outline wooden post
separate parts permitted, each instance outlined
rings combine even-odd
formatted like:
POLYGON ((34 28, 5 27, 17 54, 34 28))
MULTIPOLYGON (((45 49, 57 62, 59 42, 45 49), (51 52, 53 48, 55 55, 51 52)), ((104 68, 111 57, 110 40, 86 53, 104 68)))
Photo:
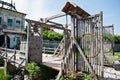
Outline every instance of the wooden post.
MULTIPOLYGON (((78 33, 79 29, 78 26, 79 28, 78 23, 78 19, 76 19, 76 36, 78 44, 79 42, 79 36, 78 38, 79 34, 78 33)), ((78 51, 77 51, 75 57, 76 57, 75 64, 76 62, 75 66, 75 70, 77 73, 78 69, 78 58, 79 54, 78 56, 78 51)), ((74 49, 76 50, 78 49, 74 49)))
POLYGON ((112 39, 113 43, 112 41, 112 46, 113 50, 112 48, 113 52, 112 50, 113 54, 114 57, 114 25, 112 23, 112 35, 113 41, 112 39))
POLYGON ((74 40, 75 36, 75 30, 74 25, 75 21, 73 20, 75 19, 72 15, 71 17, 71 36, 74 40))
MULTIPOLYGON (((75 17, 71 16, 71 43, 73 43, 73 41, 75 38, 75 17)), ((72 60, 72 70, 75 71, 74 68, 75 70, 75 56, 74 58, 75 54, 74 56, 75 52, 74 54, 74 47, 71 52, 72 60)), ((74 46, 73 44, 72 46, 74 46)))
MULTIPOLYGON (((91 33, 90 37, 91 41, 90 39, 91 44, 90 42, 91 46, 90 44, 91 53, 90 51, 90 56, 93 56, 94 54, 94 35, 93 37, 94 33, 94 26, 92 20, 90 20, 90 33, 91 33)), ((91 65, 95 65, 94 62, 95 64, 94 59, 94 58, 91 58, 91 65)))
POLYGON ((5 32, 5 59, 6 57, 4 64, 4 72, 6 76, 7 73, 7 34, 5 32))
POLYGON ((104 60, 103 47, 103 12, 101 10, 100 15, 100 22, 101 20, 100 29, 100 35, 101 47, 101 76, 102 80, 103 80, 104 74, 104 60))
MULTIPOLYGON (((64 28, 64 55, 63 53, 64 57, 64 61, 65 59, 67 50, 66 49, 66 38, 67 34, 66 36, 66 30, 64 28)), ((67 62, 63 61, 63 74, 65 74, 66 68, 66 63, 67 62)))
POLYGON ((27 65, 29 61, 29 44, 30 32, 30 23, 28 21, 27 33, 27 38, 26 49, 27 49, 26 52, 25 57, 26 55, 26 64, 24 65, 27 65))
POLYGON ((40 54, 41 58, 41 63, 42 61, 42 54, 43 44, 42 46, 43 42, 43 29, 44 25, 42 24, 37 26, 39 27, 37 28, 40 28, 40 33, 39 31, 41 40, 40 44, 41 43, 40 45, 41 49, 41 54, 40 52, 41 56, 40 54))

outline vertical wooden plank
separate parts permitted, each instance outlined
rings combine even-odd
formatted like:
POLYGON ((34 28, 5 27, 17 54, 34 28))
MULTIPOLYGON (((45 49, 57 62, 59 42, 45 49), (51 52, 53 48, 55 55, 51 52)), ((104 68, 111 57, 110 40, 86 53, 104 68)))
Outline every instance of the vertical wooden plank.
POLYGON ((8 34, 4 33, 5 37, 4 36, 5 40, 5 59, 6 57, 4 64, 4 72, 6 76, 7 72, 7 35, 8 34))
POLYGON ((71 17, 71 36, 74 40, 75 36, 75 33, 74 22, 75 24, 74 19, 75 19, 72 15, 71 17))
MULTIPOLYGON (((75 70, 77 73, 78 69, 78 52, 76 48, 75 60, 76 58, 75 63, 75 70)), ((78 23, 78 19, 76 19, 76 35, 77 41, 79 44, 79 39, 78 34, 79 30, 78 26, 79 28, 78 23)))
MULTIPOLYGON (((91 55, 89 56, 93 56, 94 54, 94 47, 95 49, 94 44, 95 44, 94 41, 94 26, 91 18, 90 21, 90 35, 91 33, 90 38, 91 38, 90 42, 91 46, 90 44, 90 49, 91 49, 89 54, 91 55)), ((94 58, 89 58, 90 62, 91 60, 91 65, 96 65, 94 63, 96 62, 94 58)), ((94 71, 96 71, 95 69, 94 71)), ((93 68, 93 67, 92 66, 92 68, 93 68)))
POLYGON ((101 77, 103 80, 104 74, 104 60, 103 47, 103 12, 101 10, 100 15, 100 23, 101 21, 100 28, 100 35, 101 47, 101 77))
POLYGON ((40 49, 40 54, 41 58, 40 56, 41 60, 42 63, 42 52, 43 44, 42 46, 43 42, 43 26, 45 25, 40 24, 42 25, 38 25, 38 26, 40 29, 39 34, 40 32, 40 47, 41 51, 40 49))
MULTIPOLYGON (((75 36, 75 32, 74 23, 74 18, 75 17, 71 16, 71 44, 75 36)), ((74 67, 73 61, 74 63, 73 57, 73 53, 74 55, 73 48, 70 54, 71 54, 71 60, 70 58, 71 62, 71 70, 73 70, 73 65, 74 67)))
POLYGON ((27 65, 29 60, 29 45, 30 33, 30 23, 28 22, 27 32, 27 36, 26 49, 26 55, 25 53, 26 60, 26 64, 24 65, 27 65))
POLYGON ((113 57, 114 55, 114 25, 112 23, 112 35, 113 39, 112 42, 113 40, 112 45, 113 43, 112 47, 113 57))

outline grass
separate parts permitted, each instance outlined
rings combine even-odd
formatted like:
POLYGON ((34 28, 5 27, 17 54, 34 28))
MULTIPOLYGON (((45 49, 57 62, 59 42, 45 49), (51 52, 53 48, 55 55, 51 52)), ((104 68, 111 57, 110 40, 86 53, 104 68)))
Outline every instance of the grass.
POLYGON ((0 80, 10 80, 10 79, 12 76, 8 74, 5 75, 4 73, 4 69, 0 69, 0 80))
POLYGON ((115 52, 115 56, 120 56, 120 52, 115 52))
POLYGON ((120 52, 114 52, 115 61, 116 60, 120 60, 120 52))

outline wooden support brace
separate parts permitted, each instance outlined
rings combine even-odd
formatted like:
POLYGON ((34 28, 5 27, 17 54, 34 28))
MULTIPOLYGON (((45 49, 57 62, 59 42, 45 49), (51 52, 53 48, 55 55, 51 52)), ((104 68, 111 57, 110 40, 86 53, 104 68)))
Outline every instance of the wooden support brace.
POLYGON ((26 59, 22 59, 24 60, 19 64, 18 68, 21 67, 21 66, 26 59))
POLYGON ((12 58, 16 56, 16 50, 15 52, 10 58, 9 60, 8 58, 8 62, 11 61, 12 58))
POLYGON ((75 39, 74 38, 74 43, 78 49, 78 50, 82 56, 85 61, 85 62, 93 75, 95 78, 96 80, 97 78, 97 77, 94 72, 90 64, 82 51, 82 50, 75 39))

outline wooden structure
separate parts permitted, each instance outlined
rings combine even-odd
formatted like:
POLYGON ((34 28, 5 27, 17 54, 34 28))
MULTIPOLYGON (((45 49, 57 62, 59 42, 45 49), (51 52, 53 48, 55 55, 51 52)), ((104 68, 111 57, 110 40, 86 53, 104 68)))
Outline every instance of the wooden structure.
MULTIPOLYGON (((111 63, 110 57, 114 58, 113 57, 113 45, 114 41, 113 36, 114 30, 112 25, 112 27, 110 26, 107 27, 103 26, 103 13, 101 12, 97 14, 93 15, 91 15, 76 5, 74 5, 69 2, 68 1, 62 10, 65 14, 70 16, 71 18, 71 25, 69 25, 71 28, 71 30, 67 30, 68 24, 65 25, 67 26, 62 26, 63 25, 58 23, 52 22, 52 23, 57 26, 61 26, 63 27, 64 33, 64 41, 63 39, 57 49, 59 49, 61 44, 63 45, 63 50, 62 48, 60 52, 61 52, 63 56, 61 65, 61 69, 57 78, 57 80, 59 80, 60 76, 63 75, 63 76, 68 72, 66 71, 82 72, 86 72, 92 74, 95 80, 99 80, 97 79, 103 80, 104 76, 104 65, 108 65, 112 64, 113 66, 113 59, 111 63), (109 30, 107 29, 111 29, 111 31, 107 32, 104 30, 109 30), (106 52, 107 51, 108 51, 110 55, 105 54, 106 52), (111 36, 111 38, 109 37, 107 36, 111 36), (106 37, 104 36, 107 35, 106 37)), ((44 23, 48 23, 52 21, 49 20, 51 20, 59 17, 66 16, 62 14, 60 15, 61 14, 57 15, 47 18, 44 19, 44 23)), ((57 51, 56 49, 55 51, 57 51)), ((56 54, 55 52, 54 54, 56 54)))
POLYGON ((67 2, 62 11, 66 13, 64 14, 60 14, 43 19, 40 20, 43 22, 40 22, 42 26, 51 26, 51 27, 64 30, 64 37, 57 49, 55 50, 54 54, 56 54, 57 50, 60 50, 60 54, 61 52, 63 56, 61 67, 61 69, 57 79, 62 75, 65 75, 67 71, 84 72, 91 73, 94 77, 94 79, 103 79, 104 75, 104 65, 109 65, 114 63, 108 58, 113 57, 113 46, 114 41, 113 38, 114 33, 113 26, 103 27, 103 15, 101 11, 99 14, 91 15, 79 7, 68 2, 67 2), (67 24, 64 26, 61 24, 55 22, 49 21, 57 18, 68 15, 71 17, 71 25, 68 26, 71 26, 71 30, 69 30, 67 24), (104 30, 108 30, 105 28, 112 28, 111 33, 107 32, 105 34, 104 30), (107 50, 111 56, 104 54, 107 50), (109 36, 113 37, 112 38, 107 37, 109 36), (108 35, 105 37, 103 36, 108 35), (52 23, 50 24, 47 23, 52 23), (62 45, 62 49, 61 47, 62 45))
MULTIPOLYGON (((44 19, 40 18, 42 19, 39 21, 37 21, 26 19, 27 23, 28 21, 27 36, 27 42, 21 42, 24 43, 20 46, 23 47, 27 46, 26 47, 25 50, 22 48, 21 47, 20 52, 23 51, 25 51, 25 63, 26 64, 31 61, 34 61, 38 63, 38 64, 42 62, 42 31, 44 30, 42 30, 44 26, 47 26, 63 30, 64 32, 64 37, 57 49, 59 49, 63 57, 62 58, 61 68, 59 74, 57 78, 57 80, 62 76, 65 76, 68 71, 80 72, 84 72, 92 74, 94 80, 103 80, 104 76, 104 67, 105 63, 107 65, 113 64, 113 61, 111 64, 111 60, 109 60, 112 56, 113 58, 113 45, 114 47, 113 41, 114 43, 113 35, 114 35, 113 25, 111 26, 103 26, 103 13, 101 12, 97 14, 93 15, 91 15, 79 7, 70 3, 68 1, 62 10, 64 13, 65 14, 61 14, 50 17, 44 19), (71 28, 72 29, 68 29, 68 24, 67 22, 65 27, 63 25, 59 23, 53 22, 50 20, 55 19, 64 16, 65 16, 69 15, 71 19, 71 25, 69 25, 71 28), (111 29, 111 31, 107 32, 108 29, 111 29), (110 55, 103 53, 107 53, 108 51, 110 55), (110 36, 112 37, 107 37, 110 36), (62 49, 61 47, 62 45, 62 49)), ((5 47, 5 55, 2 57, 9 55, 7 51, 7 47, 5 47)), ((17 32, 11 32, 14 34, 19 33, 17 32)), ((7 63, 8 59, 6 56, 6 61, 7 63)), ((56 54, 57 50, 56 49, 54 54, 56 54)), ((16 52, 15 54, 12 56, 15 56, 16 52)), ((12 59, 13 57, 9 58, 12 59)), ((7 32, 5 31, 4 31, 5 33, 7 32)))

